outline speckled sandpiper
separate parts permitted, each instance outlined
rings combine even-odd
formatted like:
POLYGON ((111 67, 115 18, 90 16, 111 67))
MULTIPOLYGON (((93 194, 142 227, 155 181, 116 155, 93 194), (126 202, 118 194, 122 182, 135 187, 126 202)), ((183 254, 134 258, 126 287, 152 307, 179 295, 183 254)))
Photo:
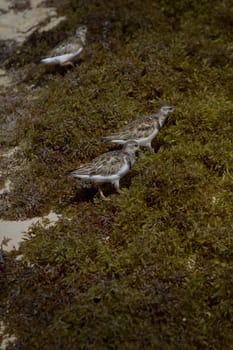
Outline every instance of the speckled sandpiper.
POLYGON ((142 116, 128 123, 128 124, 112 135, 101 138, 102 142, 110 142, 120 144, 124 144, 130 140, 134 140, 142 147, 146 147, 152 150, 151 143, 156 136, 161 128, 164 124, 169 114, 175 111, 175 109, 171 104, 165 103, 160 106, 158 110, 155 114, 147 115, 142 116))
POLYGON ((86 43, 86 39, 87 27, 85 26, 81 26, 76 29, 76 34, 67 40, 63 42, 49 52, 48 57, 41 59, 41 63, 48 65, 60 65, 64 66, 69 65, 74 66, 73 62, 77 57, 83 50, 86 43))
MULTIPOLYGON (((108 152, 101 155, 94 159, 89 163, 80 167, 80 168, 70 171, 66 172, 64 175, 78 178, 82 180, 95 183, 100 185, 102 183, 111 183, 119 193, 119 183, 121 178, 126 175, 134 164, 136 160, 136 153, 139 148, 138 143, 134 141, 130 141, 125 143, 122 149, 108 152)), ((99 186, 99 191, 102 199, 106 199, 100 187, 99 186)))

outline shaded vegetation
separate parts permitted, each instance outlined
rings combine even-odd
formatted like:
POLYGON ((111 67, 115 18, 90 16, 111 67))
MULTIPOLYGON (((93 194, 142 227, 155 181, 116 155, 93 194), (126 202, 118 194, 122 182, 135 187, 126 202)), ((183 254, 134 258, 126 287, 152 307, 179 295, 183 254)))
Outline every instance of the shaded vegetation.
POLYGON ((228 349, 232 349, 233 333, 233 273, 233 211, 232 152, 233 108, 232 94, 233 54, 232 47, 233 13, 229 6, 232 1, 174 1, 168 0, 148 1, 80 1, 68 0, 58 10, 68 15, 68 21, 47 34, 36 34, 21 48, 21 55, 15 54, 8 63, 8 67, 22 67, 28 72, 20 85, 21 91, 36 97, 25 108, 11 137, 0 142, 5 146, 20 144, 27 165, 13 173, 14 189, 9 193, 5 217, 20 217, 40 215, 52 208, 62 213, 63 217, 53 227, 33 226, 18 251, 5 254, 0 299, 3 305, 1 309, 7 332, 16 334, 17 341, 7 349, 228 349), (139 115, 155 112, 160 102, 171 101, 177 108, 153 143, 155 153, 145 152, 145 158, 139 158, 129 175, 121 181, 123 190, 120 195, 110 194, 111 202, 102 202, 75 180, 63 178, 62 173, 87 161, 105 151, 107 146, 99 143, 98 139, 139 115), (74 70, 64 71, 50 71, 33 63, 52 46, 67 36, 82 22, 88 26, 87 46, 74 70), (18 253, 24 255, 22 260, 14 260, 18 253), (31 93, 26 86, 32 86, 31 93))

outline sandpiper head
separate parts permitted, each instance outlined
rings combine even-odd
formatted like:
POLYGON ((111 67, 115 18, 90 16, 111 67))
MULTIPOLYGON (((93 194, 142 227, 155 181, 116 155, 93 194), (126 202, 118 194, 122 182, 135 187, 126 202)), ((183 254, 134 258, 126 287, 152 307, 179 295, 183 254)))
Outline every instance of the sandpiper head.
POLYGON ((83 26, 78 27, 76 31, 76 35, 81 41, 84 46, 86 42, 86 39, 87 27, 83 25, 83 26))
POLYGON ((126 142, 123 147, 123 150, 129 152, 134 152, 134 153, 138 151, 139 149, 139 145, 136 141, 132 140, 131 140, 127 142, 126 142))
POLYGON ((168 103, 165 103, 161 105, 159 109, 160 112, 164 115, 169 115, 167 114, 171 113, 175 111, 175 109, 172 105, 168 103))
POLYGON ((84 26, 79 26, 76 31, 76 35, 78 36, 82 35, 86 35, 87 31, 87 26, 83 25, 84 26))

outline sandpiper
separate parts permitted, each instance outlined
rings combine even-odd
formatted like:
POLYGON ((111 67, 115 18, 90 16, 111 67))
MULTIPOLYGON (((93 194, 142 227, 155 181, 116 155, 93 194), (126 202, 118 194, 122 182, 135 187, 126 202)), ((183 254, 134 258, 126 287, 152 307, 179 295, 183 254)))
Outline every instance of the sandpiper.
POLYGON ((81 26, 77 28, 75 36, 71 37, 71 38, 64 42, 63 42, 53 49, 50 52, 48 57, 41 60, 41 63, 49 65, 60 65, 64 66, 69 65, 74 66, 73 62, 76 58, 83 50, 86 43, 86 39, 87 27, 85 26, 81 26))
POLYGON ((130 140, 134 140, 142 147, 146 147, 152 150, 151 144, 152 140, 156 137, 160 129, 164 124, 169 114, 175 111, 174 107, 167 103, 161 105, 156 113, 149 115, 145 115, 134 120, 128 123, 128 124, 112 135, 101 138, 102 141, 106 142, 110 142, 120 144, 124 144, 130 140))
MULTIPOLYGON (((94 159, 89 163, 80 167, 80 168, 70 171, 66 172, 64 175, 78 178, 85 181, 92 182, 97 184, 106 183, 111 183, 115 188, 118 193, 120 191, 119 186, 120 179, 127 174, 136 161, 136 156, 135 154, 139 148, 138 142, 134 141, 130 141, 125 143, 122 149, 108 152, 101 155, 94 159)), ((106 199, 100 187, 98 187, 102 199, 106 199)))

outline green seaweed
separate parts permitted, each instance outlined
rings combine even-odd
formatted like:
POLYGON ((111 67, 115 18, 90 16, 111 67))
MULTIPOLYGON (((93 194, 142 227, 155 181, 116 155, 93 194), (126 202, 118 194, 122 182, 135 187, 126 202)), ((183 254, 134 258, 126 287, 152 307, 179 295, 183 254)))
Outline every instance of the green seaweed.
POLYGON ((9 206, 3 215, 14 219, 45 214, 51 207, 64 215, 54 226, 34 225, 17 252, 4 253, 3 278, 0 296, 6 332, 16 334, 17 341, 7 349, 232 349, 233 336, 232 277, 233 226, 232 221, 233 203, 232 166, 233 162, 232 141, 233 118, 232 85, 232 32, 233 14, 228 1, 134 1, 81 1, 67 0, 58 9, 59 13, 67 15, 67 21, 46 35, 37 33, 24 44, 20 55, 13 54, 11 64, 24 68, 28 72, 25 80, 19 83, 23 95, 28 93, 27 86, 33 86, 32 94, 38 97, 23 106, 25 112, 18 120, 18 126, 4 146, 21 145, 25 165, 12 174, 14 186, 8 197, 9 206), (85 188, 76 180, 63 177, 64 171, 77 167, 113 147, 99 143, 100 137, 107 135, 137 116, 154 112, 163 101, 170 101, 177 108, 153 142, 154 153, 146 151, 121 183, 122 192, 118 195, 109 189, 110 202, 102 202, 91 189, 85 188), (88 26, 87 46, 73 70, 48 70, 33 63, 35 59, 72 32, 81 22, 88 26), (23 254, 23 260, 15 260, 16 254, 23 254))

